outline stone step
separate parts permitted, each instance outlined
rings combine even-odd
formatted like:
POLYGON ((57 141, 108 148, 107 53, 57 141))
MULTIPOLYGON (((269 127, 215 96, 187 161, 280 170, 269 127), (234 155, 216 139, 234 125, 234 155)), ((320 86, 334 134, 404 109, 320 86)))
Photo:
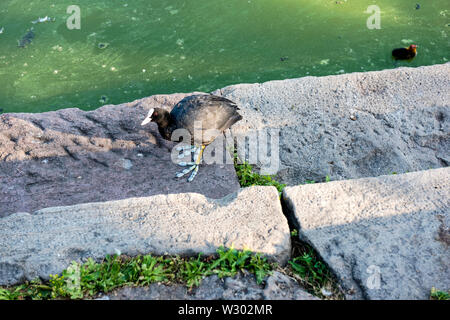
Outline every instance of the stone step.
POLYGON ((103 259, 107 255, 118 253, 133 256, 150 253, 158 255, 166 254, 179 255, 214 254, 220 246, 231 247, 259 252, 282 265, 286 263, 290 253, 290 233, 287 221, 282 211, 277 190, 273 187, 249 187, 217 200, 195 193, 189 193, 162 195, 113 201, 43 209, 33 213, 16 213, 0 219, 0 285, 10 285, 40 277, 47 280, 49 275, 61 273, 73 261, 84 261, 90 257, 97 260, 103 259))
POLYGON ((162 139, 154 122, 142 128, 141 123, 150 108, 164 108, 169 110, 188 94, 174 94, 170 95, 157 95, 118 105, 108 105, 92 111, 84 111, 74 108, 36 114, 14 113, 0 115, 0 218, 16 212, 32 212, 44 208, 123 199, 134 197, 144 197, 159 194, 169 194, 195 192, 216 200, 240 189, 232 160, 225 163, 202 165, 195 180, 187 183, 187 176, 179 179, 175 178, 176 172, 184 169, 171 161, 171 151, 175 143, 162 139))
MULTIPOLYGON (((304 184, 306 180, 323 181, 327 175, 333 180, 351 179, 417 171, 448 166, 450 159, 450 63, 414 68, 399 68, 388 70, 320 77, 307 77, 253 84, 237 84, 213 92, 235 101, 239 105, 243 119, 231 128, 232 135, 244 141, 247 136, 251 142, 248 148, 261 152, 253 151, 248 160, 256 163, 263 173, 276 174, 278 181, 290 185, 304 184), (266 154, 266 140, 270 142, 270 156, 266 154), (260 137, 254 137, 259 132, 260 137)), ((245 159, 245 144, 240 142, 238 152, 240 159, 245 159)))
POLYGON ((310 243, 328 264, 340 280, 347 291, 347 299, 428 299, 432 286, 444 291, 450 289, 450 231, 450 168, 437 169, 404 174, 298 186, 284 188, 283 195, 285 210, 292 224, 298 228, 300 238, 310 243))

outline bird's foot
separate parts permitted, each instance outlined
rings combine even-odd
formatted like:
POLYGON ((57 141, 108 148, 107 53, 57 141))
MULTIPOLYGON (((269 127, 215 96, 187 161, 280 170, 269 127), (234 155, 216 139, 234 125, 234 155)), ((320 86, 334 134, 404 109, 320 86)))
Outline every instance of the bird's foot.
POLYGON ((194 156, 195 162, 183 162, 177 163, 181 166, 189 166, 188 168, 184 169, 176 174, 177 179, 178 178, 182 177, 192 171, 192 172, 188 179, 188 182, 191 182, 196 176, 198 172, 199 166, 202 160, 202 157, 203 151, 205 147, 204 146, 200 147, 190 146, 186 147, 183 146, 176 149, 180 151, 183 150, 188 150, 189 154, 193 152, 194 152, 194 156))
POLYGON ((176 148, 177 151, 181 151, 178 156, 179 159, 181 159, 187 156, 189 156, 193 153, 197 151, 198 147, 189 145, 184 145, 176 148))
POLYGON ((188 179, 188 182, 190 182, 194 179, 197 174, 199 166, 199 164, 193 163, 182 163, 186 165, 186 166, 192 164, 191 166, 177 173, 176 172, 176 177, 178 178, 182 177, 192 171, 192 172, 188 179))

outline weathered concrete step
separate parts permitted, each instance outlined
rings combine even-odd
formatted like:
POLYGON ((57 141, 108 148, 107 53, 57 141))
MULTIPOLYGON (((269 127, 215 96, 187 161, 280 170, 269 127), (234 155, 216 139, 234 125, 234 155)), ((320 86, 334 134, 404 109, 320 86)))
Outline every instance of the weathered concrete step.
POLYGON ((300 186, 284 188, 283 197, 293 223, 297 225, 300 237, 312 244, 341 280, 343 285, 348 291, 347 298, 360 299, 428 299, 432 286, 445 291, 450 289, 450 231, 450 168, 437 169, 399 175, 394 175, 300 186))
POLYGON ((49 112, 32 114, 22 113, 0 115, 0 218, 18 212, 32 212, 44 208, 94 202, 117 200, 135 197, 144 197, 160 194, 171 194, 193 192, 203 194, 208 197, 218 199, 238 190, 240 186, 232 163, 202 165, 195 180, 189 183, 186 177, 178 179, 174 176, 181 168, 171 160, 171 151, 175 143, 162 139, 154 122, 143 128, 140 124, 150 108, 160 107, 169 110, 188 94, 173 94, 171 95, 157 95, 118 105, 108 105, 88 112, 73 108, 49 112))
MULTIPOLYGON (((251 163, 258 157, 257 163, 265 172, 277 175, 277 180, 288 185, 304 184, 306 180, 324 181, 327 174, 333 180, 352 179, 385 175, 394 172, 403 173, 447 166, 450 162, 450 63, 414 68, 399 68, 388 70, 319 77, 307 77, 254 84, 237 84, 213 92, 237 102, 244 118, 231 128, 232 134, 240 140, 247 136, 252 139, 249 148, 253 150, 259 145, 259 155, 254 150, 248 158, 251 163), (272 134, 267 139, 271 144, 270 156, 266 155, 264 132, 272 134), (258 130, 259 138, 254 135, 258 130)), ((246 153, 242 143, 237 145, 239 157, 244 160, 246 153)))
POLYGON ((39 277, 47 279, 50 274, 57 274, 67 267, 71 261, 81 261, 90 257, 100 259, 117 252, 133 256, 146 253, 191 255, 201 252, 208 254, 215 253, 217 248, 223 245, 227 247, 233 246, 237 249, 247 248, 253 251, 262 253, 284 265, 290 255, 290 234, 287 221, 282 211, 277 190, 273 187, 252 187, 243 189, 218 200, 210 199, 200 194, 190 193, 171 195, 160 195, 98 203, 91 203, 65 207, 58 207, 43 209, 32 214, 18 213, 0 219, 0 285, 9 285, 39 277))

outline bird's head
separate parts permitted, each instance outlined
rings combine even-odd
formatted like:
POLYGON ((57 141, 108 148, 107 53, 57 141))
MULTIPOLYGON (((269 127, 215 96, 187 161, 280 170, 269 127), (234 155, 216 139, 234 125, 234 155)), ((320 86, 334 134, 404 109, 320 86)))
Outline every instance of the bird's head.
POLYGON ((141 126, 143 126, 151 122, 154 122, 159 123, 162 118, 163 120, 164 115, 167 111, 163 110, 165 109, 155 108, 151 108, 148 113, 145 119, 142 121, 141 126))
POLYGON ((414 52, 416 52, 417 48, 417 45, 413 44, 411 45, 410 45, 408 49, 414 52))

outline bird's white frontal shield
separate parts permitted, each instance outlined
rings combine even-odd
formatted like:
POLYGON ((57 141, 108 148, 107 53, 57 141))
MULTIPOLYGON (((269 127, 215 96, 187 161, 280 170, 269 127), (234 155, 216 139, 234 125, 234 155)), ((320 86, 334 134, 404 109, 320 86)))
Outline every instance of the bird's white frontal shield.
POLYGON ((141 124, 141 126, 143 126, 147 124, 152 121, 152 118, 151 118, 154 111, 154 108, 150 109, 148 114, 146 118, 145 118, 141 124))

